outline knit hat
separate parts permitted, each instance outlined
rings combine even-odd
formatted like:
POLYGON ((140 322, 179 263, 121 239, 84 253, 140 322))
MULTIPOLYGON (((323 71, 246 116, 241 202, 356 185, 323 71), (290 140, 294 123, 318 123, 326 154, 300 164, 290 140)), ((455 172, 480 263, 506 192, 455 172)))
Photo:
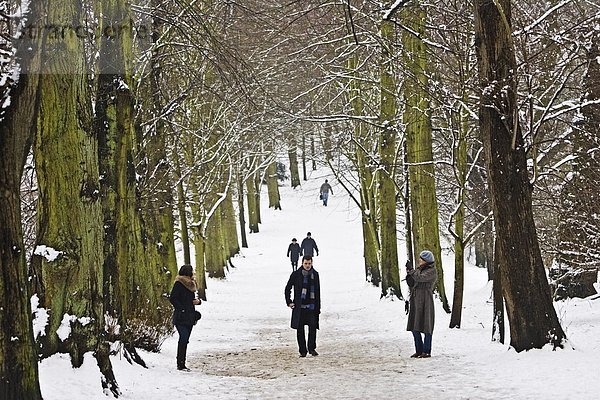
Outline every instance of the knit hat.
POLYGON ((311 232, 307 232, 307 236, 311 236, 311 232))
POLYGON ((432 252, 428 250, 423 250, 419 255, 419 256, 421 259, 429 264, 434 263, 434 256, 432 252))

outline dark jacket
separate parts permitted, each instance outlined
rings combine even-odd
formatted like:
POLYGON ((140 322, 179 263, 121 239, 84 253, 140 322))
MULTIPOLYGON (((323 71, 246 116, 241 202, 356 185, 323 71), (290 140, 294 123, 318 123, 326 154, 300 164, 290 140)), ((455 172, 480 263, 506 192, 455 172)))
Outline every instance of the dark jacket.
POLYGON ((415 286, 410 289, 410 306, 407 327, 407 331, 417 331, 425 333, 433 333, 435 317, 434 310, 433 290, 437 280, 437 271, 433 263, 425 266, 417 268, 411 271, 407 272, 415 281, 415 286))
POLYGON ((173 319, 173 325, 193 325, 197 322, 195 308, 193 301, 195 298, 195 293, 187 288, 180 281, 176 281, 173 286, 169 299, 174 308, 173 319))
MULTIPOLYGON (((295 307, 292 309, 291 324, 291 328, 295 329, 299 328, 301 315, 301 305, 302 301, 301 297, 303 281, 304 278, 302 274, 303 268, 300 268, 291 274, 287 283, 284 294, 285 294, 286 305, 293 303, 295 307), (292 301, 291 294, 292 286, 294 296, 292 301)), ((321 306, 319 273, 313 268, 312 270, 314 274, 315 286, 315 314, 317 329, 319 328, 319 317, 321 306)))
POLYGON ((300 255, 303 256, 311 256, 311 258, 314 254, 314 250, 318 254, 319 251, 315 241, 312 237, 307 237, 303 239, 303 240, 300 247, 301 248, 300 255))
POLYGON ((333 191, 331 185, 328 183, 323 183, 320 188, 320 193, 329 193, 330 190, 333 196, 333 191))
POLYGON ((290 243, 290 244, 287 251, 287 256, 290 257, 292 262, 296 262, 298 261, 301 250, 300 249, 300 245, 297 243, 290 243))

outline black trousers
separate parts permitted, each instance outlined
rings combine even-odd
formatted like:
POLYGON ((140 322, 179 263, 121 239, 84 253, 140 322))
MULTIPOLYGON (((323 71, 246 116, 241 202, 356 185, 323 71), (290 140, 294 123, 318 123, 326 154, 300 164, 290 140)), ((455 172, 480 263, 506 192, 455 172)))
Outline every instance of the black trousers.
POLYGON ((302 309, 300 317, 300 323, 297 329, 297 338, 299 353, 302 354, 306 354, 311 351, 316 350, 316 335, 317 329, 316 318, 316 314, 314 310, 306 309, 302 309), (307 344, 305 334, 305 325, 308 325, 308 347, 307 344))

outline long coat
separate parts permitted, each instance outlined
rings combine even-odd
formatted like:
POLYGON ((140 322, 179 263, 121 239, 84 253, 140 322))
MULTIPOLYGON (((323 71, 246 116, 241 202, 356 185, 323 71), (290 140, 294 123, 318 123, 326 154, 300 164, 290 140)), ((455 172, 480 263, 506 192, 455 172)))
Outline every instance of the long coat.
POLYGON ((300 250, 300 245, 297 243, 290 243, 289 248, 288 246, 287 256, 290 257, 290 258, 292 262, 296 262, 299 260, 300 250))
MULTIPOLYGON (((291 328, 296 329, 300 326, 301 314, 302 309, 301 308, 302 301, 301 296, 303 282, 302 267, 299 268, 299 269, 291 273, 284 292, 285 295, 286 305, 293 303, 295 307, 292 309, 291 324, 291 328), (292 287, 294 296, 292 301, 291 295, 292 287)), ((321 305, 320 290, 320 281, 318 272, 313 268, 315 288, 315 316, 317 329, 319 329, 319 317, 321 305)))
POLYGON ((414 278, 415 286, 410 289, 410 307, 407 326, 407 331, 417 331, 425 333, 433 333, 435 317, 434 310, 433 290, 437 279, 437 271, 434 265, 432 264, 426 266, 417 268, 407 273, 414 278))

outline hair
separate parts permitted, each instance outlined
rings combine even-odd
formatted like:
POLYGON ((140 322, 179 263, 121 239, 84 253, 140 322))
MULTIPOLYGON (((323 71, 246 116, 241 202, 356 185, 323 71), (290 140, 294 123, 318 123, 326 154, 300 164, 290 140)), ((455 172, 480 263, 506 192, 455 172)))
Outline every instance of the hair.
POLYGON ((193 275, 193 269, 192 265, 188 264, 185 264, 181 266, 181 267, 178 274, 180 275, 192 277, 193 275))
POLYGON ((312 261, 313 257, 312 256, 304 255, 303 257, 303 261, 305 260, 312 261))
POLYGON ((326 178, 325 180, 326 184, 328 181, 326 178))
POLYGON ((292 241, 297 241, 297 239, 295 238, 293 238, 292 241))

